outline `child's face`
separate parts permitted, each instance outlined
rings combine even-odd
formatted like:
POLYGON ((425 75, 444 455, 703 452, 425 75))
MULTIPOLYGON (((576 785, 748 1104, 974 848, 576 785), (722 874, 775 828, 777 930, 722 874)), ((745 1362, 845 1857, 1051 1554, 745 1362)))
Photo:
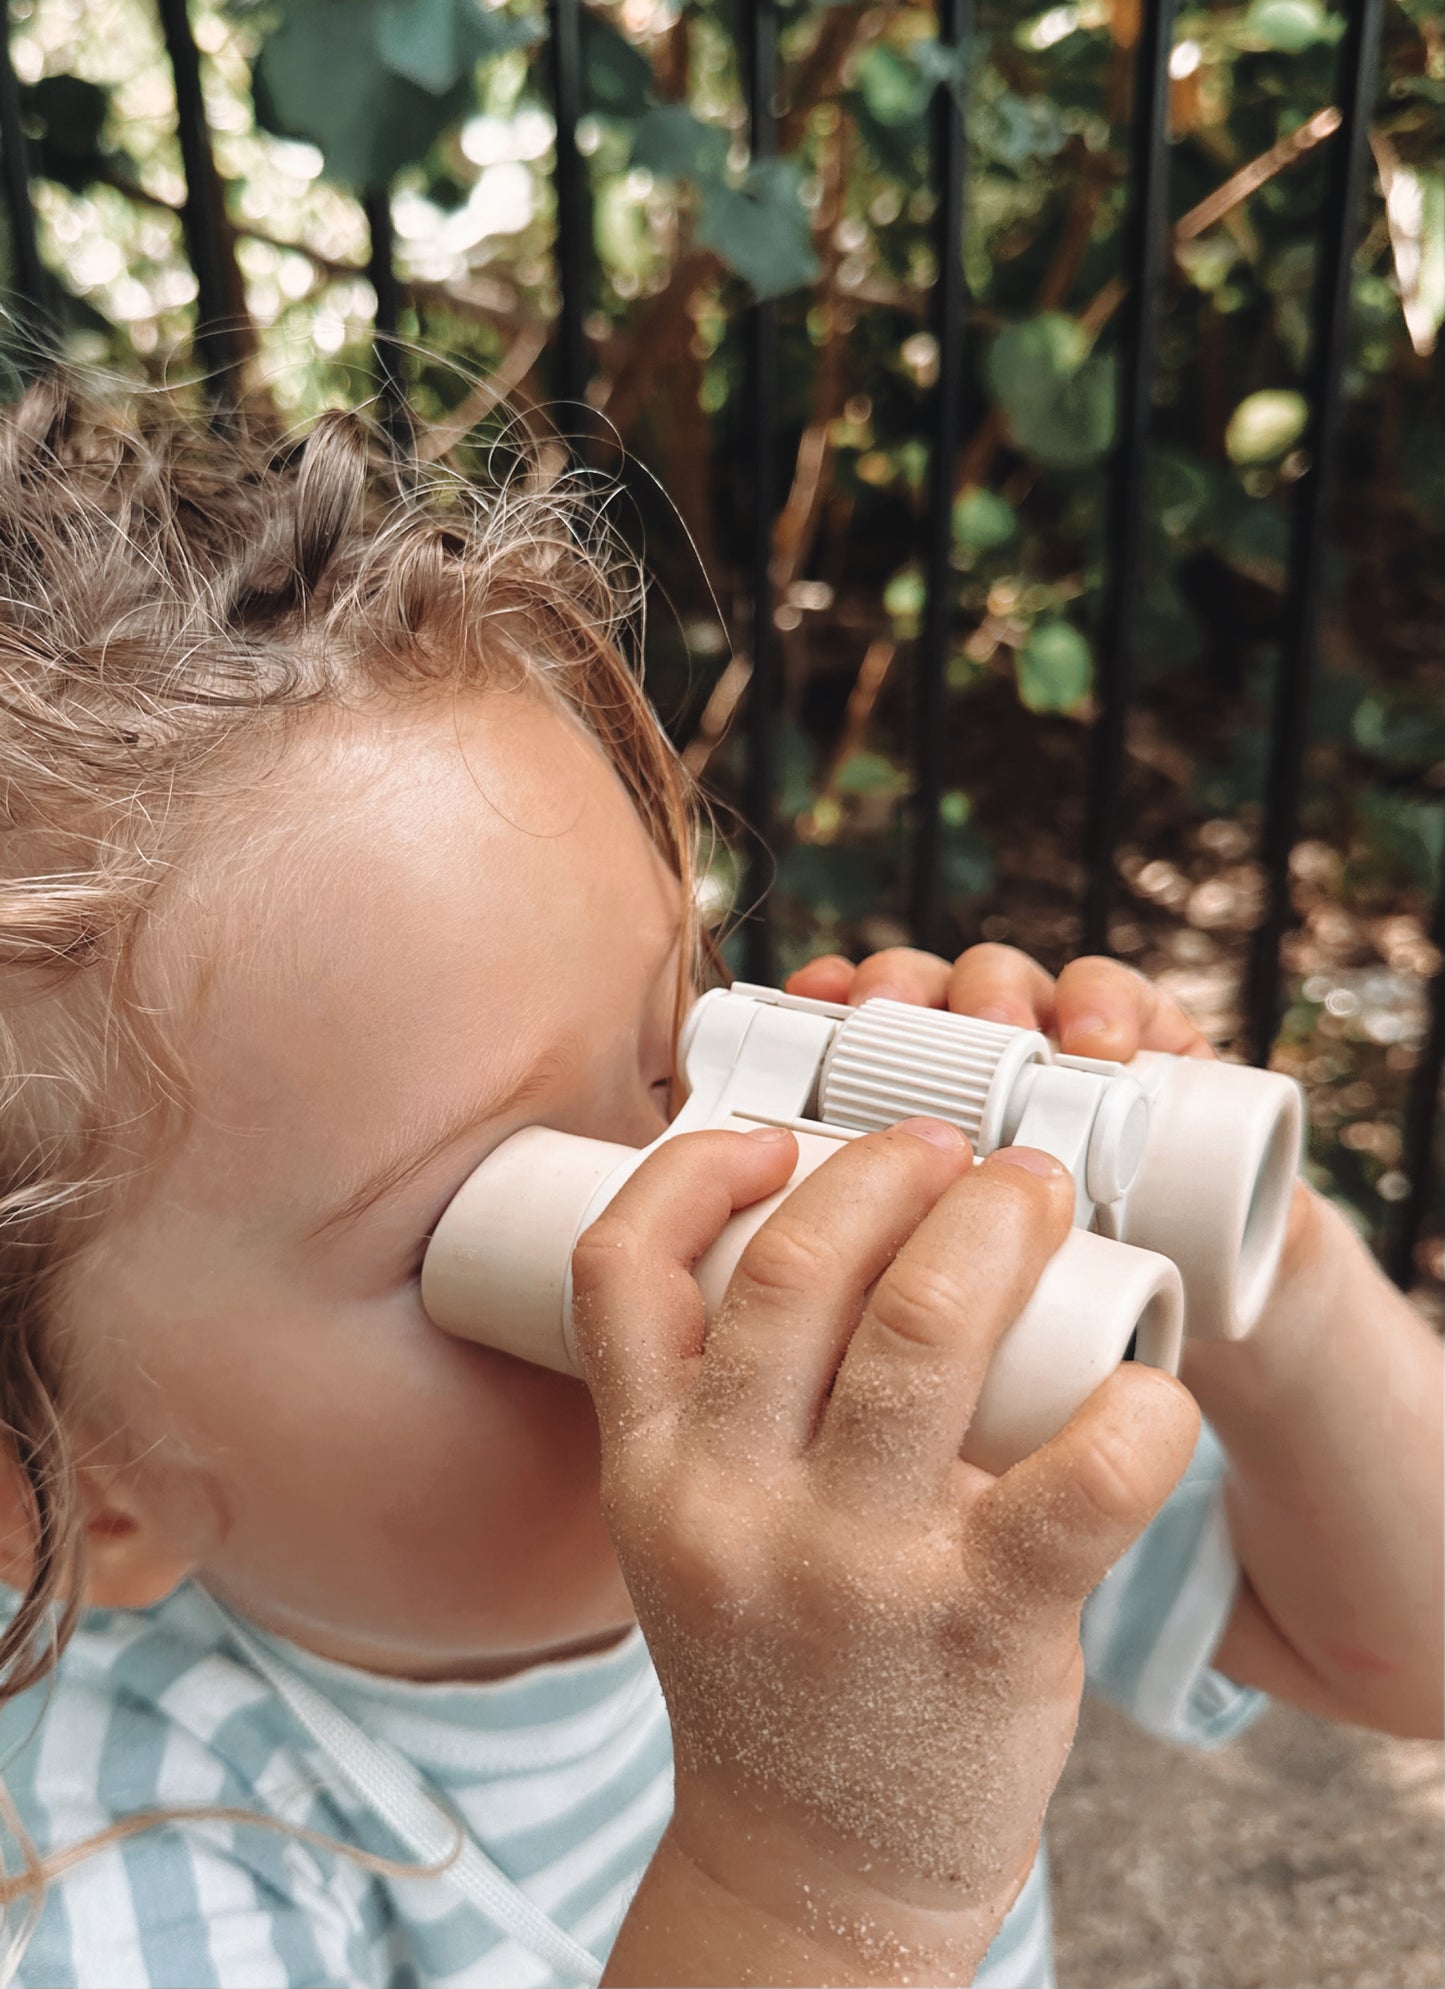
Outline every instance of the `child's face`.
POLYGON ((117 1536, 170 1584, 166 1553, 252 1618, 328 1655, 409 1676, 472 1676, 628 1622, 632 1614, 599 1509, 599 1449, 591 1401, 581 1384, 442 1334, 422 1311, 418 1279, 425 1238, 457 1187, 498 1142, 528 1123, 642 1145, 665 1127, 681 896, 613 770, 577 724, 532 693, 469 693, 397 715, 325 715, 250 800, 231 854, 261 825, 240 884, 221 850, 201 851, 186 897, 154 942, 186 945, 217 962, 195 1037, 181 1048, 196 1082, 197 1122, 155 1178, 141 1212, 98 1243, 75 1288, 80 1368, 135 1456, 133 1528, 117 1536), (446 1144, 351 1221, 326 1224, 366 1177, 410 1168, 446 1127, 446 1144))

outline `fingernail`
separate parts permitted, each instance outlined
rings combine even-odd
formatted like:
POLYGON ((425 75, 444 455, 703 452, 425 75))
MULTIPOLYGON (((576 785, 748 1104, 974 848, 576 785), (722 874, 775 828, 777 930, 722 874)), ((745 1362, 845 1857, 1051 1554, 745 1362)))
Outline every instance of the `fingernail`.
POLYGON ((1082 1039, 1113 1035, 1116 1024, 1109 1018, 1099 1013, 1086 1013, 1072 1017, 1067 1028, 1067 1039, 1072 1042, 1082 1039))
POLYGON ((765 1144, 778 1144, 792 1137, 787 1129, 768 1125, 761 1125, 749 1129, 745 1135, 748 1139, 765 1144))
POLYGON ((998 1149, 989 1158, 996 1163, 1014 1166, 1046 1179, 1054 1178, 1066 1171, 1058 1159, 1045 1151, 1025 1146, 1012 1146, 998 1149))
POLYGON ((965 1144, 965 1138, 961 1131, 950 1123, 931 1117, 913 1117, 897 1123, 895 1129, 946 1150, 956 1150, 965 1144))
POLYGON ((860 1005, 863 1001, 880 998, 903 1002, 906 998, 902 990, 895 984, 885 981, 867 986, 861 993, 850 992, 849 1005, 860 1005))
POLYGON ((971 1012, 975 1018, 1015 1027, 1032 1027, 1032 1022, 1020 1016, 1018 1011, 1003 1004, 978 1004, 971 1012))

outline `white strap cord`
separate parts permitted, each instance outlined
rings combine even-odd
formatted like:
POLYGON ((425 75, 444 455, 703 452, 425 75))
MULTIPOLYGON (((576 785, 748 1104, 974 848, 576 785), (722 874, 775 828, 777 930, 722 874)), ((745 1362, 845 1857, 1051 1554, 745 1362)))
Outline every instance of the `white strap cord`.
MULTIPOLYGON (((454 1845, 457 1826, 415 1767, 394 1749, 375 1739, 260 1644, 215 1596, 208 1597, 226 1620, 229 1631, 296 1718, 359 1795, 423 1863, 436 1863, 454 1845)), ((503 1935, 510 1936, 558 1969, 569 1984, 593 1985, 601 1972, 596 1956, 560 1928, 497 1867, 470 1835, 464 1835, 461 1852, 437 1878, 453 1884, 503 1935)))

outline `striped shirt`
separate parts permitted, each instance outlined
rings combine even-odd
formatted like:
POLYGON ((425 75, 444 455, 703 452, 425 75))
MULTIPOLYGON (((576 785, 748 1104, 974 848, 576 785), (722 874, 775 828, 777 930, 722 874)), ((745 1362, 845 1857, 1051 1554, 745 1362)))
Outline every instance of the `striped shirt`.
MULTIPOLYGON (((663 1700, 639 1630, 605 1653, 541 1665, 501 1682, 462 1685, 410 1683, 335 1663, 241 1624, 193 1583, 144 1612, 87 1611, 54 1676, 0 1711, 0 1759, 12 1802, 42 1855, 152 1806, 233 1805, 403 1862, 434 1861, 455 1839, 434 1798, 465 1822, 472 1840, 451 1871, 427 1878, 380 1875, 339 1853, 248 1821, 203 1821, 150 1828, 92 1854, 56 1878, 17 1966, 27 1910, 12 1906, 5 1930, 12 1949, 0 1978, 39 1989, 472 1989, 528 1989, 595 1982, 671 1809, 671 1753, 663 1700)), ((1237 1574, 1222 1510, 1223 1453, 1206 1429, 1182 1485, 1086 1605, 1083 1640, 1089 1681, 1153 1732, 1207 1748, 1237 1732, 1263 1704, 1262 1695, 1230 1684, 1208 1662, 1231 1607, 1237 1574)), ((1050 1989, 1053 1982, 1043 1853, 975 1979, 985 1989, 1050 1989)))

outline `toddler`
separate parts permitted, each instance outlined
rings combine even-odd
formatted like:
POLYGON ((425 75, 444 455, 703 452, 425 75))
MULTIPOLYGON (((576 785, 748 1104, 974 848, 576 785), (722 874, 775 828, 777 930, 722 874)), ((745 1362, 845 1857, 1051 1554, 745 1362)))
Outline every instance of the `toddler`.
MULTIPOLYGON (((1054 1441, 996 1481, 957 1458, 988 1355, 1067 1229, 1071 1184, 1048 1157, 1014 1149, 976 1168, 958 1135, 926 1119, 849 1143, 758 1232, 707 1340, 690 1267, 732 1213, 787 1181, 792 1137, 697 1133, 653 1155, 580 1245, 574 1266, 588 1387, 438 1332, 417 1289, 429 1229, 486 1152, 528 1123, 644 1145, 667 1125, 679 1015, 701 981, 691 796, 625 658, 627 587, 586 508, 523 465, 484 488, 451 474, 403 476, 356 416, 330 414, 293 447, 246 421, 214 429, 161 396, 104 401, 51 380, 0 421, 0 737, 6 805, 0 928, 3 1111, 0 1552, 9 1978, 42 1989, 732 1982, 1051 1982, 1041 1821, 1072 1732, 1083 1671, 1154 1731, 1212 1746, 1273 1695, 1403 1734, 1439 1730, 1439 1346, 1333 1211, 1301 1187, 1271 1308, 1250 1342, 1189 1352, 1185 1388, 1147 1368, 1121 1368, 1054 1441)), ((1006 948, 974 948, 953 965, 911 951, 814 963, 789 985, 834 1000, 882 993, 1051 1029, 1071 1051, 1128 1058, 1139 1045, 1208 1054, 1179 1011, 1111 962, 1077 961, 1057 981, 1006 948)))

